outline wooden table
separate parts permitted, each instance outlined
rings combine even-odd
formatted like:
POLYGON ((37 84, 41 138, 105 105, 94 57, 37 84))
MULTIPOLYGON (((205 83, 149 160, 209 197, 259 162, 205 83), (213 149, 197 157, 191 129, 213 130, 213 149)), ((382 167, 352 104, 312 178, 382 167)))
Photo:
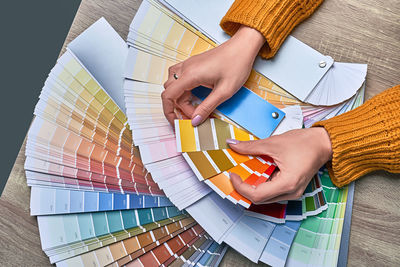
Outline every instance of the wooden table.
MULTIPOLYGON (((312 17, 295 29, 293 35, 324 54, 332 56, 336 61, 347 62, 368 63, 367 94, 368 98, 400 82, 400 3, 396 0, 363 0, 327 0, 312 17)), ((400 266, 400 175, 394 175, 382 172, 376 172, 365 177, 356 182, 348 262, 349 266, 400 266)), ((24 170, 24 143, 19 153, 0 201, 0 250, 1 266, 50 266, 48 259, 41 250, 36 218, 29 215, 29 201, 30 191, 26 184, 24 170)), ((137 0, 120 0, 116 1, 98 0, 83 0, 65 42, 63 50, 68 43, 100 17, 104 16, 125 40, 129 25, 141 2, 137 0)), ((226 266, 249 266, 254 265, 236 252, 229 250, 221 265, 226 266)))

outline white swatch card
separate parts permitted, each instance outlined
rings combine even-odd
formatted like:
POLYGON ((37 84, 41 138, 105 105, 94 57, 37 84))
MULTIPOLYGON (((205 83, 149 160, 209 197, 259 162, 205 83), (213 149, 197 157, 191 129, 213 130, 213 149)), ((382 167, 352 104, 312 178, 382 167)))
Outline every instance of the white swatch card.
MULTIPOLYGON (((254 69, 264 75, 302 101, 310 94, 313 89, 333 64, 333 60, 330 56, 325 56, 290 35, 272 60, 266 60, 259 57, 255 60, 254 69), (321 61, 325 63, 320 65, 321 61)), ((229 36, 220 28, 219 23, 234 1, 232 0, 218 0, 220 1, 206 0, 199 1, 193 0, 163 0, 163 2, 210 38, 220 44, 229 39, 229 36)))

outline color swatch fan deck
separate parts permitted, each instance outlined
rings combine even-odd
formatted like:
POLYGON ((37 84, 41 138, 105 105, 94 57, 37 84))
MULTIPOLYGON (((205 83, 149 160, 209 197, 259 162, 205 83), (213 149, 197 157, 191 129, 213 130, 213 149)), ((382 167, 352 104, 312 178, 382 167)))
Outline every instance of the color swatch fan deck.
MULTIPOLYGON (((315 122, 339 115, 362 104, 363 100, 366 65, 356 64, 352 65, 360 74, 352 86, 353 93, 345 95, 333 88, 330 92, 335 98, 326 98, 320 89, 313 91, 324 76, 339 76, 342 65, 334 73, 333 60, 326 56, 327 68, 318 72, 320 76, 313 78, 315 83, 309 90, 314 92, 303 97, 311 96, 325 106, 316 106, 303 102, 266 77, 256 64, 244 86, 238 91, 265 100, 279 109, 279 123, 270 131, 259 132, 257 126, 245 126, 240 119, 244 109, 233 109, 234 104, 249 105, 255 102, 246 102, 246 98, 233 97, 217 108, 212 117, 197 127, 192 127, 190 120, 176 120, 174 129, 164 117, 161 98, 164 83, 167 79, 169 67, 190 57, 213 48, 220 43, 213 33, 220 31, 218 23, 211 26, 201 14, 201 8, 191 10, 188 14, 183 8, 188 5, 182 1, 165 1, 143 0, 131 24, 127 42, 129 46, 125 69, 124 92, 127 118, 133 133, 133 140, 139 149, 143 164, 159 187, 178 209, 185 209, 217 243, 228 245, 254 262, 262 261, 273 266, 308 264, 335 266, 339 263, 347 260, 346 245, 340 246, 342 235, 348 235, 349 223, 351 212, 353 187, 343 189, 347 192, 339 196, 335 187, 325 179, 328 175, 323 171, 312 179, 302 197, 298 200, 264 205, 254 205, 234 190, 229 177, 229 171, 237 172, 245 182, 254 185, 266 182, 277 166, 268 156, 256 157, 237 154, 227 146, 225 139, 253 140, 304 127, 309 127, 315 122), (299 231, 312 230, 312 235, 295 235, 299 231), (310 221, 319 222, 320 227, 308 227, 310 221), (305 260, 299 251, 294 249, 301 249, 310 261, 305 260), (210 28, 198 26, 202 23, 210 28), (319 257, 312 257, 316 252, 319 257)), ((304 59, 303 65, 310 66, 321 54, 297 40, 290 39, 290 47, 283 50, 299 47, 312 56, 304 59)), ((199 87, 191 91, 197 104, 208 95, 211 89, 199 87)), ((265 120, 273 123, 275 119, 262 112, 252 112, 252 121, 265 120)), ((290 80, 287 84, 299 82, 294 77, 285 77, 290 80)), ((257 104, 251 107, 256 109, 262 106, 257 104)), ((228 8, 217 11, 225 13, 228 8)), ((283 68, 276 67, 281 73, 283 68)), ((192 3, 196 6, 201 3, 192 3)))
MULTIPOLYGON (((177 149, 183 156, 199 180, 203 181, 222 197, 242 206, 248 208, 252 205, 252 214, 264 211, 267 213, 270 211, 274 214, 280 210, 278 217, 282 220, 288 215, 290 216, 286 218, 295 218, 285 212, 297 210, 295 213, 299 216, 300 220, 306 216, 302 211, 304 206, 300 200, 291 202, 287 211, 287 204, 265 205, 258 206, 252 204, 249 200, 242 196, 233 188, 229 175, 230 172, 238 174, 245 183, 255 186, 268 181, 276 167, 276 165, 270 157, 264 155, 256 157, 248 156, 239 154, 230 149, 226 142, 226 139, 235 139, 241 141, 257 140, 257 138, 243 130, 221 120, 211 118, 202 123, 200 126, 193 127, 190 120, 175 120, 175 126, 177 149), (273 208, 274 212, 270 209, 273 208)), ((326 208, 326 204, 319 179, 315 178, 310 184, 302 198, 308 205, 307 209, 313 216, 326 208)), ((271 219, 273 222, 283 222, 279 220, 271 219)), ((263 216, 259 218, 269 219, 263 216)))
POLYGON ((28 185, 31 186, 31 215, 37 216, 42 248, 52 263, 58 266, 117 266, 135 264, 149 265, 154 263, 181 266, 185 264, 199 262, 205 265, 217 266, 226 251, 227 246, 216 243, 194 219, 184 211, 178 210, 154 181, 142 162, 137 149, 132 143, 132 133, 127 122, 123 98, 121 72, 126 58, 127 48, 125 43, 104 19, 100 19, 68 45, 66 52, 60 57, 48 76, 35 109, 35 117, 28 133, 25 168, 28 185), (103 66, 119 66, 120 72, 109 71, 103 66), (99 81, 109 86, 104 88, 99 81), (97 78, 89 70, 96 72, 97 78))
MULTIPOLYGON (((321 105, 326 106, 338 104, 351 98, 361 86, 365 80, 367 69, 366 64, 359 64, 337 63, 331 57, 323 55, 292 36, 288 36, 275 56, 273 60, 264 60, 259 57, 255 60, 254 67, 255 71, 266 77, 303 102, 315 105, 321 105)), ((218 45, 229 39, 229 37, 218 25, 234 0, 229 0, 216 1, 210 0, 204 0, 200 2, 193 0, 162 0, 160 1, 185 21, 189 23, 218 45)))
MULTIPOLYGON (((347 250, 354 188, 353 184, 339 189, 332 184, 326 169, 322 168, 313 178, 300 199, 267 204, 256 205, 237 192, 232 185, 229 173, 237 173, 245 183, 255 186, 268 183, 278 166, 268 155, 253 156, 235 153, 226 142, 226 138, 244 141, 256 140, 304 127, 311 127, 314 122, 330 118, 356 108, 363 103, 367 66, 362 64, 339 63, 290 36, 273 61, 257 59, 247 81, 232 98, 221 104, 205 122, 196 127, 179 115, 172 127, 164 116, 161 96, 169 67, 194 55, 210 50, 229 38, 219 27, 219 20, 228 9, 233 0, 216 1, 143 0, 130 26, 126 43, 105 20, 101 18, 70 43, 48 75, 34 111, 35 116, 27 136, 25 171, 28 184, 31 188, 30 214, 37 217, 42 248, 53 264, 63 266, 218 266, 230 247, 255 263, 261 262, 274 266, 337 266, 347 263, 347 250), (289 57, 302 69, 284 68, 289 57), (295 73, 288 78, 281 73, 295 73)), ((192 90, 194 106, 198 104, 211 92, 211 88, 197 87, 192 90)))

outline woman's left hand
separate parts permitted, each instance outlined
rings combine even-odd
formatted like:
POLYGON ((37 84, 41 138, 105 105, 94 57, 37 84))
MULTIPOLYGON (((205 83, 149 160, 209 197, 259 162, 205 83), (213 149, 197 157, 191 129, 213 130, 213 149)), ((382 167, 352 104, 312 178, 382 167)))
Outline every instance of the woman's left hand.
POLYGON ((213 112, 216 107, 229 98, 238 91, 248 78, 252 68, 253 63, 260 49, 265 42, 264 36, 256 30, 245 26, 241 26, 234 36, 224 43, 217 47, 198 55, 193 56, 184 61, 169 68, 169 78, 164 84, 165 90, 161 95, 165 117, 173 125, 176 118, 175 109, 179 109, 186 118, 191 118, 193 126, 200 125, 213 112), (196 108, 191 105, 191 89, 201 85, 212 89, 211 93, 196 108))
POLYGON ((326 130, 320 126, 315 128, 294 130, 285 133, 260 140, 242 142, 228 139, 227 142, 233 150, 241 154, 258 155, 267 155, 273 158, 279 169, 273 173, 271 180, 261 184, 256 187, 243 182, 241 178, 235 173, 231 173, 230 177, 233 185, 237 192, 245 197, 255 204, 260 204, 269 203, 286 200, 291 200, 300 198, 311 179, 317 172, 332 156, 332 151, 330 139, 326 130))

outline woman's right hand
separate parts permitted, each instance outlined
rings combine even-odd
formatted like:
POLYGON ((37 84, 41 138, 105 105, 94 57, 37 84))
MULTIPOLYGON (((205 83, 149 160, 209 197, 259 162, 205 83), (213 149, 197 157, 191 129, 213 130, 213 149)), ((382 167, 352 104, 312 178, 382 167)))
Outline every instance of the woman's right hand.
POLYGON ((257 186, 252 186, 242 181, 238 174, 232 173, 230 175, 232 183, 237 192, 256 204, 271 203, 280 201, 297 199, 302 196, 305 189, 312 178, 324 164, 332 158, 333 152, 329 134, 323 127, 313 127, 308 129, 300 129, 290 131, 264 139, 253 141, 240 141, 229 139, 226 141, 234 151, 241 154, 258 155, 267 155, 271 157, 277 165, 278 170, 273 173, 270 180, 257 186))
POLYGON ((241 26, 234 36, 221 45, 208 51, 190 58, 169 68, 169 74, 168 79, 164 84, 165 91, 162 94, 162 98, 164 113, 168 121, 173 125, 173 121, 176 119, 175 108, 179 109, 187 118, 191 118, 193 127, 199 125, 213 112, 216 107, 236 93, 247 80, 251 71, 254 61, 260 49, 265 42, 263 35, 256 30, 245 26, 241 26), (206 99, 196 108, 191 105, 191 90, 199 86, 204 86, 212 89, 212 91, 206 99))

